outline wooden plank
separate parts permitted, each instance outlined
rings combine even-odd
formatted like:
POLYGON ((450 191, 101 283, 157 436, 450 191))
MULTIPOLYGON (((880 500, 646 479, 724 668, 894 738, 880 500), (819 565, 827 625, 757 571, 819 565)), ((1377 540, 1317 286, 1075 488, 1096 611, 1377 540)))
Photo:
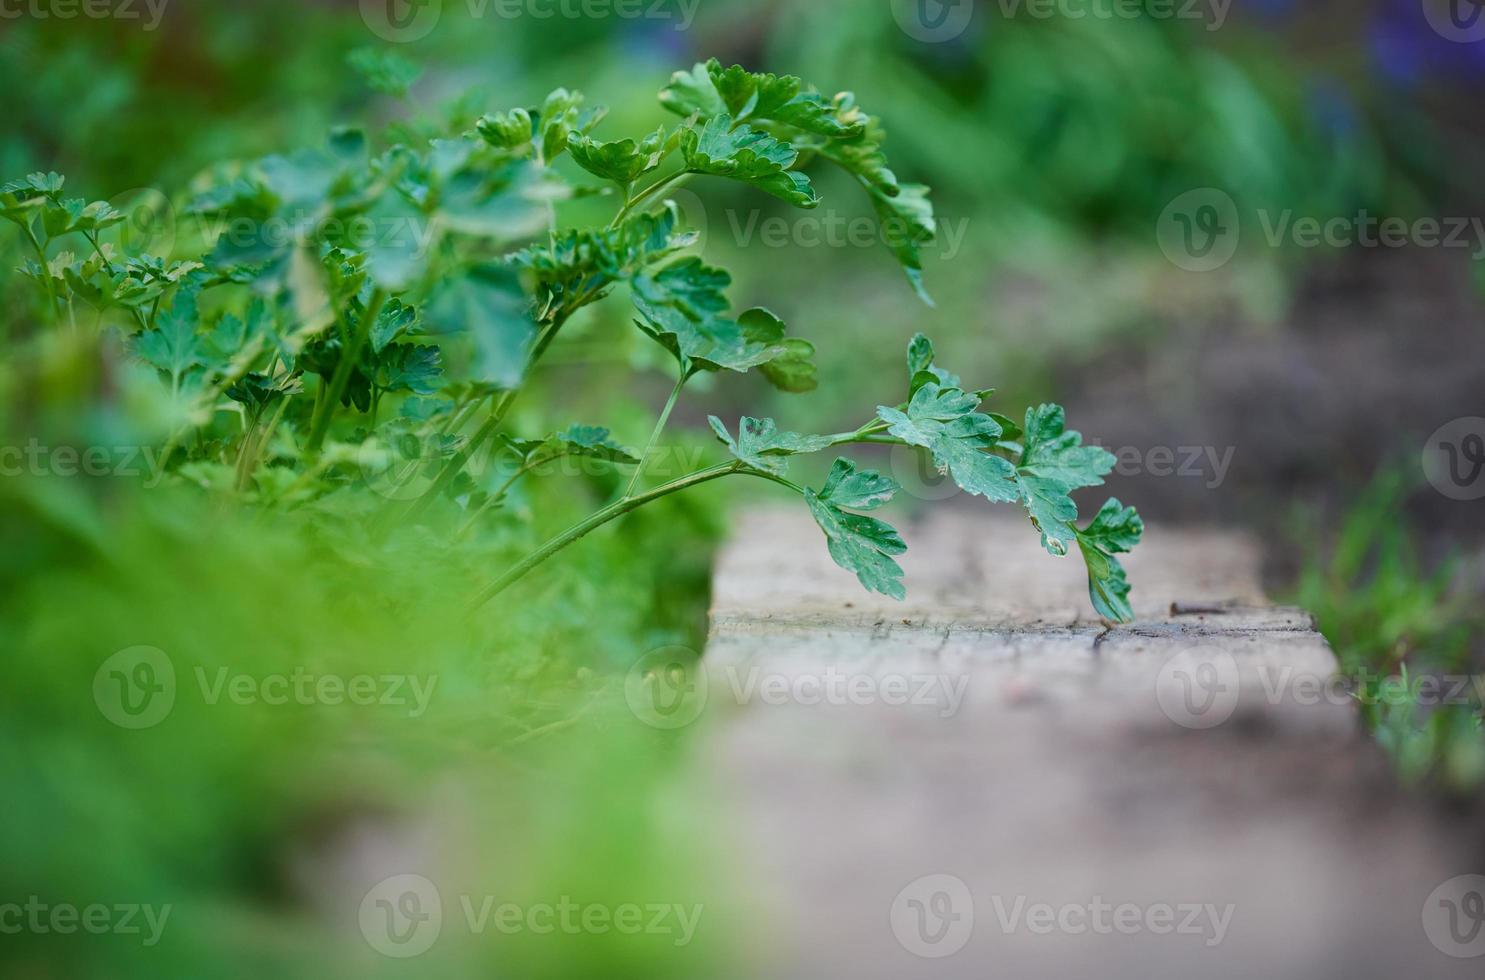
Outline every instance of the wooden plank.
POLYGON ((1385 765, 1358 731, 1356 713, 1338 689, 1323 690, 1336 661, 1305 613, 1268 606, 1259 584, 1259 548, 1240 534, 1153 529, 1130 565, 1139 622, 1109 630, 1089 612, 1080 562, 1047 557, 1023 522, 948 511, 906 530, 908 603, 872 598, 833 565, 807 515, 762 510, 746 516, 719 560, 705 677, 712 715, 698 763, 704 780, 734 819, 722 832, 766 914, 765 941, 750 974, 774 977, 1158 977, 1477 976, 1480 963, 1446 957, 1423 930, 1425 900, 1447 879, 1466 872, 1421 813, 1390 784, 1385 765))

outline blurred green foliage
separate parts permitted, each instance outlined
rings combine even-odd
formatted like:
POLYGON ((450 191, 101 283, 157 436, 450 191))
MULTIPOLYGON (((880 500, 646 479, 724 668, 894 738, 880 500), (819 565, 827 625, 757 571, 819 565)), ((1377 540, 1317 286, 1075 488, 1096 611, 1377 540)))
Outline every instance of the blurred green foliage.
MULTIPOLYGON (((624 703, 624 671, 647 649, 701 645, 721 487, 673 499, 564 555, 560 568, 471 620, 452 612, 489 573, 617 488, 600 472, 577 499, 545 499, 522 537, 457 543, 408 535, 374 563, 359 558, 360 526, 299 513, 264 522, 181 486, 146 493, 120 479, 0 479, 0 633, 8 675, 0 690, 0 784, 6 791, 0 896, 175 904, 168 943, 155 951, 126 936, 5 936, 0 971, 9 977, 511 975, 538 977, 715 975, 731 956, 724 863, 685 830, 707 824, 705 794, 671 785, 680 744, 639 724, 624 703), (371 955, 350 916, 365 887, 352 871, 363 833, 410 869, 516 901, 704 901, 703 939, 679 958, 668 937, 514 937, 491 947, 453 941, 411 966, 371 955), (197 677, 231 673, 436 676, 435 696, 418 719, 395 707, 207 704, 197 677), (164 650, 177 671, 177 707, 157 728, 129 733, 110 724, 93 701, 95 673, 110 654, 142 644, 164 650), (325 914, 345 931, 326 937, 325 914)), ((173 2, 159 32, 115 22, 7 22, 0 36, 0 84, 6 93, 0 174, 58 169, 102 199, 189 183, 213 162, 317 143, 331 124, 377 120, 416 130, 452 99, 522 105, 577 77, 616 105, 615 130, 640 133, 662 121, 653 90, 671 67, 708 55, 835 80, 885 117, 901 170, 932 184, 958 248, 925 256, 939 308, 923 310, 878 242, 867 248, 743 248, 736 229, 786 212, 739 192, 700 207, 720 263, 737 270, 742 301, 788 297, 780 313, 821 343, 821 395, 775 407, 783 428, 826 430, 847 422, 863 391, 895 398, 902 345, 861 341, 929 332, 966 375, 1000 378, 1009 402, 1046 396, 1057 373, 1159 335, 1168 322, 1229 302, 1274 319, 1296 275, 1292 256, 1260 250, 1194 287, 1159 252, 1152 229, 1170 199, 1194 187, 1224 187, 1243 207, 1321 212, 1417 209, 1440 170, 1425 126, 1357 84, 1291 61, 1260 33, 1208 45, 1171 23, 989 22, 949 45, 920 45, 896 28, 886 2, 702 2, 696 23, 469 19, 456 8, 429 38, 393 48, 367 30, 354 2, 173 2), (391 52, 424 65, 405 104, 396 97, 406 79, 391 52)), ((1461 669, 1474 621, 1449 592, 1454 566, 1428 572, 1391 515, 1400 487, 1384 482, 1356 509, 1331 556, 1318 556, 1297 590, 1354 675, 1367 668, 1410 693, 1420 672, 1461 669)), ((168 419, 118 351, 62 332, 39 334, 14 276, 4 277, 0 425, 7 444, 131 446, 152 443, 168 419)), ((579 413, 608 417, 627 442, 643 439, 657 391, 629 392, 619 380, 656 357, 597 317, 580 323, 547 390, 572 393, 560 420, 529 407, 518 421, 535 431, 579 413)), ((1411 698, 1377 698, 1367 717, 1406 773, 1466 786, 1481 773, 1478 707, 1421 711, 1411 698)), ((0 262, 15 267, 20 245, 2 235, 0 262)), ((746 382, 719 394, 754 403, 746 382)))
MULTIPOLYGON (((1450 556, 1430 569, 1421 556, 1405 516, 1407 496, 1412 487, 1399 469, 1384 470, 1345 516, 1333 543, 1323 552, 1308 534, 1295 533, 1296 540, 1309 541, 1311 553, 1295 590, 1295 602, 1311 612, 1340 659, 1342 673, 1354 680, 1364 720, 1408 781, 1433 780, 1450 791, 1473 792, 1485 785, 1485 733, 1481 727, 1481 707, 1474 684, 1458 686, 1467 699, 1439 698, 1437 690, 1420 691, 1424 679, 1468 677, 1479 665, 1472 660, 1479 637, 1485 634, 1485 618, 1464 582, 1466 570, 1458 556, 1450 556)), ((1296 518, 1296 529, 1317 527, 1314 514, 1296 518)), ((1445 683, 1446 694, 1456 685, 1445 683)))

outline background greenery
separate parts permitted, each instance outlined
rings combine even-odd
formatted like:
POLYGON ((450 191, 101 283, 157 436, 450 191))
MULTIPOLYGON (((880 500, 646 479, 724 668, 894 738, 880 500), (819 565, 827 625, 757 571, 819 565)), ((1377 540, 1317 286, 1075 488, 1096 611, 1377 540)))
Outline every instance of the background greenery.
MULTIPOLYGON (((1009 20, 985 3, 962 38, 924 45, 897 28, 887 2, 700 2, 696 22, 475 17, 453 2, 428 38, 392 47, 367 29, 355 2, 173 2, 157 32, 114 21, 10 20, 0 35, 0 83, 7 93, 0 176, 55 169, 90 198, 129 200, 142 189, 187 187, 215 162, 317 143, 329 125, 415 123, 454 101, 481 110, 535 102, 559 84, 605 93, 614 132, 640 132, 664 118, 652 97, 672 68, 711 56, 851 89, 886 122, 898 174, 933 186, 942 224, 963 232, 958 250, 928 249, 926 279, 938 305, 922 307, 882 248, 742 245, 736 227, 788 213, 744 192, 681 200, 717 262, 737 273, 740 302, 767 302, 822 349, 819 393, 782 399, 745 378, 720 382, 699 401, 723 417, 745 410, 814 432, 855 424, 852 409, 897 387, 903 342, 922 329, 964 374, 994 380, 1011 403, 1065 396, 1138 446, 1197 439, 1239 451, 1232 482, 1192 497, 1147 474, 1117 489, 1156 520, 1225 520, 1267 528, 1276 553, 1275 585, 1315 611, 1349 671, 1392 674, 1480 668, 1481 533, 1478 506, 1443 500, 1412 477, 1423 436, 1478 402, 1485 348, 1468 254, 1386 256, 1267 248, 1253 239, 1221 273, 1193 277, 1167 262, 1152 232, 1163 207, 1187 189, 1222 187, 1249 216, 1265 209, 1311 214, 1478 215, 1479 135, 1468 127, 1485 64, 1479 46, 1443 43, 1407 3, 1241 3, 1221 31, 1171 21, 1009 20), (423 69, 407 100, 376 91, 348 60, 365 47, 409 57, 423 69)), ((624 671, 651 649, 702 645, 709 557, 722 532, 726 488, 673 499, 573 548, 491 615, 468 624, 449 610, 520 548, 613 493, 600 473, 571 495, 534 492, 524 539, 462 545, 410 535, 374 568, 359 560, 355 522, 258 521, 186 486, 145 492, 123 480, 0 479, 0 629, 8 670, 0 695, 0 781, 7 798, 0 848, 0 894, 176 904, 168 945, 145 951, 117 938, 7 937, 0 959, 6 976, 403 975, 346 928, 326 940, 324 881, 365 833, 423 841, 419 820, 452 784, 468 795, 438 811, 488 816, 477 825, 438 826, 427 855, 504 894, 706 902, 708 925, 745 920, 705 841, 686 839, 702 801, 667 782, 687 742, 637 724, 623 702, 624 671), (437 674, 441 696, 419 720, 381 709, 214 707, 183 697, 168 725, 123 737, 91 707, 92 672, 109 652, 144 643, 170 651, 183 682, 198 668, 437 674)), ((24 281, 3 279, 0 427, 7 443, 122 445, 152 439, 159 413, 146 386, 93 341, 37 331, 24 281)), ((627 444, 641 443, 669 384, 649 352, 600 309, 582 323, 522 411, 532 426, 603 417, 627 444)), ((712 974, 748 930, 711 928, 678 959, 665 937, 501 944, 499 968, 529 976, 712 974)), ((1429 713, 1408 704, 1368 716, 1408 777, 1467 794, 1482 778, 1478 705, 1429 713)), ((487 947, 453 943, 409 975, 460 975, 492 965, 487 947)), ((853 218, 853 197, 824 184, 827 207, 853 218)), ((709 445, 700 414, 681 418, 691 447, 709 445)), ((4 268, 20 262, 18 242, 0 235, 4 268)))

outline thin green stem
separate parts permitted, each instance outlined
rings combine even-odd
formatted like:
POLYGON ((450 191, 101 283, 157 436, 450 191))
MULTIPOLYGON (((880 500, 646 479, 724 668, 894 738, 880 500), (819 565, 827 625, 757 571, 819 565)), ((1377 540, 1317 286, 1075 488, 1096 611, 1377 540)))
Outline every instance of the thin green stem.
POLYGON ((626 497, 602 509, 551 540, 529 555, 481 593, 472 604, 471 611, 481 607, 544 562, 598 528, 647 504, 693 487, 739 472, 744 472, 740 463, 734 461, 695 472, 685 477, 633 497, 626 497))
MULTIPOLYGON (((109 276, 115 275, 114 268, 101 247, 95 233, 83 232, 84 238, 90 242, 109 276)), ((129 307, 131 313, 142 331, 147 331, 150 325, 136 307, 129 307)), ((155 304, 158 310, 158 297, 155 304)))
POLYGON ((250 420, 245 417, 245 431, 236 462, 235 471, 235 488, 240 493, 245 489, 247 481, 245 469, 254 444, 261 412, 252 412, 250 420))
POLYGON ((646 464, 670 418, 688 378, 682 373, 670 395, 636 467, 633 476, 624 493, 625 498, 632 496, 642 477, 646 464))
POLYGON ((57 298, 44 248, 28 224, 23 224, 22 227, 31 246, 38 258, 43 286, 47 295, 48 303, 48 319, 55 320, 57 304, 57 298))
POLYGON ((804 496, 806 492, 805 488, 781 476, 760 470, 745 469, 742 473, 770 481, 785 487, 798 494, 804 496))
POLYGON ((266 427, 262 428, 261 432, 256 431, 256 425, 249 432, 248 437, 251 441, 247 456, 240 466, 238 488, 240 492, 245 490, 251 482, 262 457, 264 447, 268 445, 282 419, 291 399, 286 395, 280 398, 278 407, 266 427))
POLYGON ((889 445, 903 445, 904 441, 890 435, 870 434, 869 435, 855 436, 838 440, 831 445, 862 444, 889 445))
POLYGON ((861 443, 892 444, 897 444, 901 441, 891 437, 882 437, 881 434, 887 430, 889 424, 878 419, 874 419, 852 432, 835 434, 829 437, 831 446, 861 443))
MULTIPOLYGON (((492 494, 475 511, 457 533, 456 537, 461 540, 472 531, 480 517, 504 498, 509 491, 520 478, 532 470, 535 464, 525 464, 515 470, 513 474, 492 494)), ((541 461, 549 462, 560 456, 541 461)))
POLYGON ((337 364, 324 400, 317 407, 306 449, 309 454, 318 454, 327 434, 330 422, 350 380, 351 374, 370 333, 373 323, 379 315, 386 300, 386 293, 378 288, 373 293, 367 306, 363 309, 350 343, 342 347, 342 354, 337 364))
POLYGON ((612 229, 617 228, 630 213, 643 202, 668 186, 678 181, 683 181, 693 175, 693 171, 681 170, 657 181, 638 194, 628 198, 608 227, 612 229))

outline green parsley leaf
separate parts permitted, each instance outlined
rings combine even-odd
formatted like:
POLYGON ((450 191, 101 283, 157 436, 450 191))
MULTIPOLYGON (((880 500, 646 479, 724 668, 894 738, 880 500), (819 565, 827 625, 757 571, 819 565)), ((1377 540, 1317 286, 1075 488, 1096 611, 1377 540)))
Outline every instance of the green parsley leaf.
POLYGON ((777 356, 759 366, 759 371, 776 388, 787 393, 807 393, 818 388, 818 369, 814 361, 815 349, 813 344, 803 339, 786 337, 786 325, 768 309, 759 307, 746 311, 738 317, 738 321, 747 340, 752 343, 762 343, 779 349, 777 356))
POLYGON ((568 146, 570 138, 574 133, 581 135, 590 132, 606 114, 607 110, 602 107, 582 108, 586 98, 580 93, 559 88, 548 95, 538 114, 537 136, 541 151, 541 159, 548 164, 555 160, 568 146))
POLYGON ((392 299, 384 305, 371 329, 369 337, 373 354, 378 354, 391 343, 401 337, 414 332, 418 319, 417 309, 404 305, 400 300, 392 299))
MULTIPOLYGON (((886 136, 877 118, 870 117, 855 135, 839 139, 809 139, 797 141, 799 150, 812 150, 854 176, 866 189, 881 228, 881 234, 903 267, 913 288, 925 303, 933 303, 922 282, 921 248, 936 237, 936 223, 926 187, 914 184, 902 185, 889 167, 881 148, 886 136)), ((837 98, 837 111, 847 114, 858 113, 852 95, 845 93, 837 98)))
POLYGON ((170 308, 160 313, 155 328, 142 333, 135 338, 134 349, 137 355, 154 367, 170 376, 173 388, 179 388, 180 384, 192 369, 205 363, 203 347, 196 333, 198 319, 197 298, 199 290, 194 287, 184 287, 177 294, 170 308))
POLYGON ((691 71, 677 71, 673 73, 669 82, 661 92, 659 98, 661 105, 680 116, 687 117, 697 113, 704 119, 726 112, 726 106, 712 81, 708 63, 697 63, 691 71))
POLYGON ((707 63, 695 65, 690 72, 676 72, 660 96, 661 105, 682 116, 697 114, 705 120, 726 112, 737 122, 754 121, 772 121, 825 137, 857 135, 863 125, 858 119, 841 118, 835 105, 817 93, 803 91, 803 83, 798 77, 749 72, 739 65, 724 69, 714 57, 707 63))
POLYGON ((409 89, 423 71, 419 65, 397 52, 369 47, 353 49, 347 56, 347 64, 361 76, 372 89, 398 97, 405 97, 409 89))
POLYGON ((1009 461, 991 453, 1000 437, 1002 429, 990 416, 975 412, 981 399, 956 388, 946 388, 933 381, 922 385, 913 396, 905 412, 883 406, 878 408, 878 418, 889 423, 889 432, 906 443, 928 449, 940 472, 949 474, 962 490, 994 502, 1012 502, 1019 498, 1015 466, 1009 461))
POLYGON ((260 413, 283 398, 304 391, 301 376, 290 374, 273 378, 258 372, 252 372, 237 380, 224 391, 227 397, 245 405, 253 412, 260 413))
POLYGON ((923 283, 922 266, 920 250, 936 238, 937 228, 932 206, 928 198, 929 188, 916 184, 903 184, 895 197, 876 192, 870 194, 871 202, 876 212, 884 239, 904 270, 913 288, 923 302, 931 306, 933 302, 923 283))
MULTIPOLYGON (((915 394, 924 384, 935 383, 947 388, 964 388, 959 377, 935 365, 935 349, 931 341, 920 332, 910 342, 907 357, 911 394, 915 394)), ((988 395, 981 395, 982 400, 988 395)))
POLYGON ((901 580, 904 572, 892 557, 905 553, 907 547, 895 529, 883 521, 849 512, 845 508, 864 510, 874 509, 889 500, 899 488, 895 482, 875 472, 859 472, 849 459, 838 458, 822 491, 806 490, 805 497, 812 514, 826 536, 830 555, 837 565, 855 574, 864 588, 901 600, 906 598, 906 592, 901 580))
POLYGON ((720 441, 727 446, 734 457, 753 468, 781 476, 787 471, 787 456, 817 452, 829 447, 832 443, 829 437, 778 431, 773 419, 740 418, 737 439, 733 438, 722 421, 713 415, 708 421, 720 441))
POLYGON ((1077 532, 1078 543, 1088 568, 1090 598, 1098 614, 1116 622, 1129 622, 1135 617, 1128 599, 1131 589, 1122 565, 1114 556, 1131 551, 1140 542, 1144 528, 1143 522, 1134 509, 1124 507, 1119 500, 1112 498, 1105 503, 1088 528, 1077 532))
POLYGON ((531 347, 537 332, 527 297, 514 270, 504 265, 490 263, 475 266, 440 287, 425 310, 425 318, 432 329, 443 334, 467 333, 473 343, 475 355, 472 371, 473 379, 506 391, 518 387, 524 379, 531 347))
POLYGON ((692 256, 654 273, 637 275, 631 282, 634 305, 641 315, 636 326, 676 357, 683 373, 689 375, 701 370, 745 373, 753 368, 785 358, 777 374, 787 380, 800 378, 805 371, 800 366, 801 348, 783 343, 783 323, 763 308, 747 311, 736 321, 723 316, 729 304, 722 290, 731 283, 729 274, 705 265, 692 256))
POLYGON ((607 428, 582 425, 574 425, 563 431, 538 440, 505 439, 505 444, 520 456, 524 464, 530 466, 564 457, 573 456, 602 460, 621 465, 637 465, 640 461, 636 455, 615 442, 607 428))
POLYGON ((476 122, 476 131, 491 145, 501 149, 516 150, 529 146, 535 134, 531 113, 522 108, 515 108, 504 113, 488 114, 476 122))
POLYGON ((808 178, 804 174, 788 169, 798 160, 798 151, 789 144, 746 125, 734 126, 733 119, 724 113, 707 120, 700 132, 690 128, 683 130, 680 137, 681 150, 688 169, 696 173, 730 178, 757 188, 804 209, 816 208, 819 201, 808 178))
POLYGON ((1065 430, 1065 414, 1061 406, 1047 404, 1027 410, 1024 431, 1025 446, 1016 474, 1022 498, 1033 520, 1042 533, 1044 547, 1055 556, 1065 555, 1076 537, 1077 507, 1070 495, 1076 489, 1102 485, 1104 476, 1111 472, 1117 460, 1103 448, 1082 445, 1082 437, 1078 432, 1065 430))
POLYGON ((645 174, 657 168, 661 163, 666 135, 663 126, 639 142, 629 138, 611 142, 601 142, 577 133, 569 134, 568 148, 577 164, 590 173, 601 178, 614 181, 626 187, 645 174))
POLYGON ((437 391, 442 377, 441 354, 439 347, 426 345, 392 344, 376 354, 373 381, 376 386, 387 391, 406 391, 429 396, 437 391))

